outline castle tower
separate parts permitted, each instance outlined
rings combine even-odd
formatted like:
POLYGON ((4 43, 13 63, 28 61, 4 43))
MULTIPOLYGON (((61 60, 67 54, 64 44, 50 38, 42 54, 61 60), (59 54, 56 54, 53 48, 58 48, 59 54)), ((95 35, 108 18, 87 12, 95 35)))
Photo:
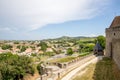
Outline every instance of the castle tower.
POLYGON ((103 50, 100 44, 98 43, 100 42, 97 42, 94 48, 94 50, 93 50, 95 55, 103 55, 103 53, 104 55, 103 50))
MULTIPOLYGON (((106 28, 106 53, 105 56, 107 56, 107 57, 113 57, 114 54, 117 54, 113 52, 117 50, 115 50, 115 45, 114 45, 116 41, 120 42, 119 39, 120 39, 120 16, 116 16, 111 24, 109 28, 106 28)), ((119 47, 120 47, 120 46, 119 47)), ((119 49, 120 49, 120 48, 119 49)))

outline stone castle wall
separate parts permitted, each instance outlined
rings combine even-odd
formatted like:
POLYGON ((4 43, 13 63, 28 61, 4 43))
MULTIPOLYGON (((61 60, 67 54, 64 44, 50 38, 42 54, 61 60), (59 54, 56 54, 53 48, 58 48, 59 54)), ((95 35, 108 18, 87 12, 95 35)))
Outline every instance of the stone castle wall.
POLYGON ((119 69, 120 69, 120 39, 114 39, 113 42, 113 58, 117 65, 118 65, 119 69))
POLYGON ((110 49, 111 51, 110 43, 112 42, 111 38, 110 34, 111 36, 111 32, 109 28, 107 28, 106 31, 106 51, 105 55, 106 57, 110 57, 111 55, 110 56, 111 52, 110 49))
POLYGON ((106 52, 105 56, 113 58, 115 62, 116 62, 120 69, 120 27, 116 27, 114 28, 107 28, 106 31, 106 52))
MULTIPOLYGON (((57 80, 58 78, 62 78, 66 73, 67 72, 71 71, 72 70, 76 67, 76 63, 80 63, 80 62, 81 60, 87 58, 88 56, 90 60, 91 59, 94 57, 93 54, 91 54, 86 56, 80 57, 79 57, 69 62, 63 63, 54 63, 56 64, 52 63, 48 63, 48 65, 55 65, 59 67, 61 68, 59 69, 63 69, 57 72, 51 71, 53 72, 48 73, 48 72, 42 75, 41 74, 40 80, 48 80, 48 78, 51 78, 53 80, 57 80), (90 56, 91 56, 91 57, 90 58, 90 56)), ((82 63, 84 63, 88 61, 88 59, 86 59, 85 62, 81 62, 82 63)))
POLYGON ((106 52, 105 56, 110 57, 111 57, 112 51, 112 45, 113 41, 112 43, 113 39, 120 39, 120 27, 117 28, 107 28, 106 31, 106 52))

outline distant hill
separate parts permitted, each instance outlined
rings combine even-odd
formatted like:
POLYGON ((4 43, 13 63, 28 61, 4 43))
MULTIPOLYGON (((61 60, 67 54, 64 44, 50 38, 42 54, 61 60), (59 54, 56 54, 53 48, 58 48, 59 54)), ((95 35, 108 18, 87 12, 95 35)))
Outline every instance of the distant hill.
POLYGON ((58 38, 52 39, 46 39, 42 41, 56 40, 66 40, 77 39, 75 40, 79 39, 92 38, 97 38, 95 37, 87 37, 83 36, 73 37, 65 36, 63 36, 58 38))

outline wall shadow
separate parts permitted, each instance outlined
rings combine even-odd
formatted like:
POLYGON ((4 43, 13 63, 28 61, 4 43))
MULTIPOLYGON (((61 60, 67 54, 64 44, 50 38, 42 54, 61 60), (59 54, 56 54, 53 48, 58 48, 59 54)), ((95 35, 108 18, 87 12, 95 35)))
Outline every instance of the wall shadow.
POLYGON ((112 59, 104 57, 103 60, 98 61, 96 64, 93 77, 93 80, 120 80, 120 71, 115 63, 112 59))

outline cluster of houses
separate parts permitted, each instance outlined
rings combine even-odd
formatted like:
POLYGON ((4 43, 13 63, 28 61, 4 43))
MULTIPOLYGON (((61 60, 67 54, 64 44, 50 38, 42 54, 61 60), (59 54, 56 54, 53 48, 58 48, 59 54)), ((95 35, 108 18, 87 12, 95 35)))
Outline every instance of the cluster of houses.
POLYGON ((47 46, 46 51, 41 50, 41 46, 36 46, 42 41, 18 41, 18 43, 15 43, 15 41, 0 41, 0 53, 3 53, 10 52, 14 54, 22 55, 26 55, 30 56, 32 54, 44 54, 44 52, 50 52, 57 53, 55 52, 62 53, 66 53, 68 48, 73 48, 71 49, 75 52, 77 52, 79 48, 79 45, 77 45, 73 46, 74 43, 68 42, 64 44, 60 43, 56 40, 54 41, 43 41, 47 44, 48 48, 47 46), (10 45, 13 47, 10 49, 5 49, 7 50, 2 49, 2 45, 10 45), (26 47, 25 51, 21 52, 20 50, 22 49, 17 47, 19 46, 22 47, 20 46, 25 46, 26 47))

